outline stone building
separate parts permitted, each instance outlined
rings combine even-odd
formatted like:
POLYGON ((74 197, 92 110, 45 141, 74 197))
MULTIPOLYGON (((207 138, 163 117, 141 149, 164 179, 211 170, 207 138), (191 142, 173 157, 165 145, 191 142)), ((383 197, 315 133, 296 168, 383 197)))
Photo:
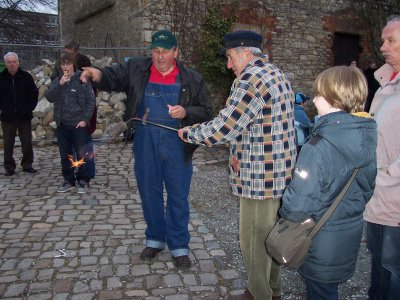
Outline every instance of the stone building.
POLYGON ((360 60, 369 53, 366 27, 357 17, 350 5, 351 0, 296 0, 226 1, 201 0, 197 1, 161 0, 90 0, 86 1, 74 0, 59 0, 59 12, 61 27, 61 37, 63 42, 72 39, 80 41, 82 46, 100 47, 105 45, 115 47, 148 47, 153 31, 168 27, 178 33, 178 38, 189 37, 194 45, 200 34, 201 19, 206 15, 207 9, 213 2, 223 3, 222 12, 226 17, 234 13, 238 16, 234 29, 250 29, 261 33, 264 38, 263 51, 269 55, 272 62, 284 70, 290 79, 295 90, 310 94, 313 80, 319 72, 333 65, 348 64, 353 60, 360 60))

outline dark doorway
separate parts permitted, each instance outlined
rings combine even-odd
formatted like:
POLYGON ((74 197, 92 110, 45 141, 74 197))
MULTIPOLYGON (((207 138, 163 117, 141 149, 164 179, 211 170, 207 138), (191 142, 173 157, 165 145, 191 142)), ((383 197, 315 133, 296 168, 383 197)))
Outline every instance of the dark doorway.
POLYGON ((360 36, 351 34, 339 33, 335 33, 334 36, 332 49, 334 57, 334 66, 341 65, 349 65, 354 60, 358 63, 359 54, 363 51, 359 45, 360 36))

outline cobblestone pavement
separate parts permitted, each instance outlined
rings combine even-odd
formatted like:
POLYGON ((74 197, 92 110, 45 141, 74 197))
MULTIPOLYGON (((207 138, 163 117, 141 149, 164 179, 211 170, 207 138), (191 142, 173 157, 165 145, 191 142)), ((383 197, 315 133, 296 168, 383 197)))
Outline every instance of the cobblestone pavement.
MULTIPOLYGON (((246 278, 238 243, 238 201, 230 192, 227 180, 227 147, 206 148, 202 147, 194 153, 194 173, 191 190, 190 242, 192 266, 189 270, 181 271, 174 267, 169 252, 165 250, 149 265, 140 260, 139 255, 144 246, 144 232, 146 225, 143 219, 140 200, 133 172, 133 162, 131 146, 120 143, 95 143, 96 157, 96 177, 92 180, 87 194, 78 194, 75 190, 58 194, 56 190, 62 181, 59 153, 56 145, 41 147, 35 146, 35 167, 40 171, 34 175, 23 173, 19 165, 13 177, 4 177, 3 172, 3 152, 0 147, 0 299, 72 299, 76 300, 95 299, 144 299, 148 300, 225 299, 227 294, 242 292, 246 285, 246 278)), ((340 299, 364 299, 369 279, 369 258, 363 242, 355 276, 340 288, 340 299)), ((299 275, 295 271, 284 268, 282 273, 283 299, 305 299, 304 287, 299 275)), ((21 157, 19 146, 14 152, 17 162, 21 157)))
MULTIPOLYGON (((190 249, 193 265, 188 271, 181 271, 175 268, 167 250, 163 251, 151 266, 140 260, 139 253, 143 249, 145 224, 143 219, 139 195, 133 173, 133 167, 131 145, 96 143, 96 177, 91 182, 88 194, 79 194, 74 190, 64 193, 57 193, 56 189, 62 182, 59 153, 57 146, 34 147, 35 160, 34 167, 40 171, 34 175, 23 173, 19 165, 14 176, 4 177, 1 158, 0 193, 0 299, 7 299, 176 299, 223 299, 226 294, 230 292, 227 287, 240 275, 230 266, 219 263, 216 269, 216 261, 226 255, 218 241, 202 222, 195 210, 191 209, 190 231, 191 235, 190 249)), ((195 166, 227 159, 226 148, 217 148, 211 151, 205 148, 197 152, 194 160, 195 166)), ((20 147, 14 150, 17 163, 20 158, 20 147)), ((4 156, 0 148, 0 158, 4 156)))

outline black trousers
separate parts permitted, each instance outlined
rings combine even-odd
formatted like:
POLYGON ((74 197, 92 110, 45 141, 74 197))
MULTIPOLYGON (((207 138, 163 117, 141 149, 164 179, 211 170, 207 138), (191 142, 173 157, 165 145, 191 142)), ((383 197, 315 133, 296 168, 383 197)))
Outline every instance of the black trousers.
POLYGON ((32 143, 31 120, 26 121, 14 122, 6 122, 2 121, 1 123, 3 131, 4 147, 4 169, 11 171, 15 171, 16 165, 13 155, 14 148, 17 131, 21 142, 22 154, 22 158, 21 165, 23 169, 28 169, 32 167, 33 159, 34 159, 32 143))

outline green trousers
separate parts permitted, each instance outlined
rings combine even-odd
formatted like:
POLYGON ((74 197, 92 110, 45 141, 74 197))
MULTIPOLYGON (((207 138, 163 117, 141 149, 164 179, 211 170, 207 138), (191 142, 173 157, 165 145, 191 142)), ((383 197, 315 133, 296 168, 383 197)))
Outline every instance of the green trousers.
POLYGON ((280 204, 280 199, 273 199, 259 200, 244 198, 240 198, 240 216, 239 233, 241 250, 248 278, 248 288, 256 300, 270 300, 273 296, 277 296, 281 295, 280 273, 281 271, 280 265, 273 260, 267 253, 265 245, 265 239, 276 222, 277 214, 280 204))

